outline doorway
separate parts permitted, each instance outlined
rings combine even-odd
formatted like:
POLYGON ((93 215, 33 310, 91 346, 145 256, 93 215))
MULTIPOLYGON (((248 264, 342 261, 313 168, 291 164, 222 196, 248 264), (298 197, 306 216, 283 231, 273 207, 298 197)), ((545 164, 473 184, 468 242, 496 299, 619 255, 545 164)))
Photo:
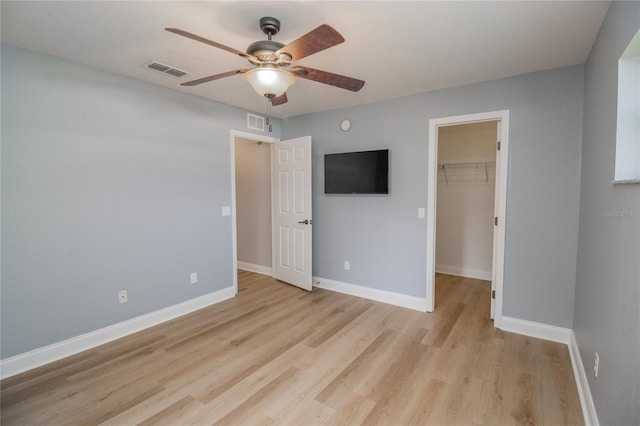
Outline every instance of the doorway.
MULTIPOLYGON (((495 143, 495 165, 490 161, 475 161, 475 163, 486 163, 469 165, 473 161, 450 161, 450 171, 457 165, 460 168, 467 168, 466 172, 472 172, 474 179, 479 178, 484 171, 485 180, 489 180, 490 168, 495 171, 495 197, 493 207, 494 223, 492 235, 488 238, 492 239, 491 273, 491 283, 492 289, 491 310, 495 326, 500 328, 502 313, 502 295, 504 264, 504 230, 506 207, 506 197, 507 179, 509 110, 434 119, 429 120, 428 196, 427 201, 427 298, 427 311, 432 312, 435 307, 435 289, 437 224, 437 191, 439 170, 442 175, 447 166, 445 162, 444 170, 439 166, 438 157, 438 143, 440 130, 447 127, 479 123, 495 122, 497 127, 497 135, 495 143)), ((445 181, 450 177, 446 175, 442 177, 445 181)), ((485 267, 488 259, 484 259, 485 267)))
MULTIPOLYGON (((267 275, 272 275, 272 254, 271 249, 265 250, 265 244, 272 246, 271 209, 271 188, 272 184, 271 173, 271 147, 278 139, 266 136, 232 130, 230 143, 232 227, 233 284, 236 295, 238 291, 238 284, 237 271, 238 267, 267 275), (247 162, 259 161, 261 170, 255 175, 247 176, 247 184, 251 184, 254 180, 260 178, 267 169, 269 176, 265 187, 259 189, 269 189, 269 201, 267 206, 263 196, 259 197, 252 205, 247 205, 246 200, 252 195, 248 193, 238 197, 238 183, 237 174, 241 169, 250 167, 249 164, 237 164, 237 153, 238 149, 240 154, 250 154, 251 158, 247 159, 247 162), (253 214, 249 209, 256 206, 262 211, 268 208, 268 228, 264 229, 264 219, 249 228, 243 227, 239 234, 239 219, 241 225, 250 221, 253 214), (250 247, 247 237, 256 231, 262 241, 256 246, 250 247), (262 160, 265 150, 269 151, 269 164, 264 164, 262 160), (238 261, 239 245, 242 245, 242 254, 245 258, 238 261), (268 253, 268 263, 265 262, 265 251, 268 253), (239 205, 242 212, 239 218, 239 205)), ((240 190, 244 187, 240 182, 240 190)))
MULTIPOLYGON (((267 217, 270 209, 271 223, 270 231, 263 228, 260 232, 265 240, 271 240, 271 276, 279 280, 311 292, 312 286, 312 205, 311 169, 312 165, 311 136, 306 136, 287 140, 283 140, 232 130, 230 138, 231 167, 232 221, 232 244, 233 270, 238 271, 238 204, 245 204, 247 196, 240 199, 237 195, 237 179, 236 150, 251 147, 256 148, 268 142, 270 163, 269 167, 263 164, 262 169, 268 169, 269 178, 266 174, 252 177, 254 184, 261 179, 269 181, 269 186, 264 182, 263 192, 268 192, 271 202, 269 207, 267 201, 258 207, 253 203, 248 209, 243 205, 242 221, 251 220, 252 208, 259 208, 267 217)), ((241 236, 250 244, 255 243, 256 233, 243 229, 241 236), (244 236, 244 231, 248 231, 248 237, 244 236)), ((269 266, 261 265, 256 272, 268 274, 269 266)), ((237 295, 238 283, 237 273, 233 273, 233 284, 237 295)), ((246 267, 252 262, 246 262, 242 265, 246 267)), ((259 198, 256 194, 247 198, 259 198)), ((258 256, 265 259, 264 252, 258 256)), ((255 193, 256 188, 249 188, 255 193)), ((254 166, 248 165, 249 170, 254 166)))
POLYGON ((271 144, 244 138, 235 138, 235 168, 236 198, 237 248, 238 268, 243 270, 273 276, 272 263, 272 226, 271 183, 271 144))
POLYGON ((491 296, 489 286, 492 274, 493 240, 495 188, 495 169, 497 130, 497 121, 487 121, 475 123, 441 126, 438 130, 438 172, 436 198, 436 273, 448 275, 436 275, 436 306, 439 306, 439 298, 445 288, 451 287, 448 283, 454 283, 453 288, 461 285, 471 286, 477 290, 482 289, 477 295, 488 308, 491 296))

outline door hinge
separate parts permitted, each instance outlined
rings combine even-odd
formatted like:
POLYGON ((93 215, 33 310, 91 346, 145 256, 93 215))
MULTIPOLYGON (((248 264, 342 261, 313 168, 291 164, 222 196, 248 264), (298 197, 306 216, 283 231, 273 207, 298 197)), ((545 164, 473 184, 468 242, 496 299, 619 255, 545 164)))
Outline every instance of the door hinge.
POLYGON ((498 217, 494 217, 494 225, 497 226, 498 226, 498 217))
POLYGON ((495 299, 495 290, 492 290, 491 297, 493 299, 495 299))
POLYGON ((499 151, 501 148, 501 143, 499 140, 497 143, 497 150, 499 151))

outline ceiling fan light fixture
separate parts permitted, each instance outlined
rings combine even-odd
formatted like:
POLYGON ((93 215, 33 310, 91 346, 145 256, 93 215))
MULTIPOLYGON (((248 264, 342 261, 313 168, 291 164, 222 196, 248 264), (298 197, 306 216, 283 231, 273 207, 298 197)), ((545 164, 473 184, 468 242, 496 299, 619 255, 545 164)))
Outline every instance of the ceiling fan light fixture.
POLYGON ((264 67, 254 68, 245 73, 245 77, 255 91, 262 96, 275 97, 279 96, 285 93, 290 86, 294 84, 296 79, 294 75, 287 71, 276 67, 264 67))

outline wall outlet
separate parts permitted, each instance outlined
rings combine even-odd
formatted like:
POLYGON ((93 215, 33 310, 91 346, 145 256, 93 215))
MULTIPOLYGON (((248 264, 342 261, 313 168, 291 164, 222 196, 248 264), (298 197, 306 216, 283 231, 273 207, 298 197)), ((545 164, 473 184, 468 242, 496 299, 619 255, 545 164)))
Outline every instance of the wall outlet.
POLYGON ((598 377, 599 360, 599 356, 597 352, 595 353, 594 370, 595 377, 598 377))
POLYGON ((128 295, 126 290, 122 290, 118 292, 119 304, 120 302, 120 304, 128 302, 128 295))
POLYGON ((420 219, 424 219, 425 217, 425 208, 418 208, 418 213, 417 217, 420 219))
POLYGON ((190 280, 191 284, 196 284, 198 281, 197 273, 195 272, 194 272, 190 274, 190 280))
POLYGON ((350 263, 349 261, 345 261, 344 264, 344 269, 346 270, 350 270, 350 263))

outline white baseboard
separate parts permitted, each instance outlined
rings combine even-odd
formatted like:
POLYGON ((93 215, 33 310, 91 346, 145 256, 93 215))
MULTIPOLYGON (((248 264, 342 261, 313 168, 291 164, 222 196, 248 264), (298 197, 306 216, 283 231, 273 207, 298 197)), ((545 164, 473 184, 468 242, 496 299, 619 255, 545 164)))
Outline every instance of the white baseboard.
POLYGON ((313 285, 316 287, 342 293, 377 301, 424 312, 426 311, 426 299, 372 288, 318 277, 313 277, 313 285))
POLYGON ((78 353, 142 330, 228 299, 235 296, 235 287, 228 287, 223 289, 125 321, 84 334, 21 354, 0 360, 0 377, 3 379, 43 365, 78 353))
POLYGON ((536 322, 502 316, 501 323, 501 328, 502 330, 551 341, 567 344, 569 344, 572 333, 571 329, 554 326, 536 322))
POLYGON ((589 385, 573 330, 530 321, 522 320, 503 316, 501 327, 502 330, 561 343, 567 344, 581 405, 585 426, 599 426, 597 415, 589 387, 589 385))
POLYGON ((590 390, 586 374, 574 333, 572 331, 569 346, 569 352, 582 408, 585 426, 599 426, 599 422, 590 390))
POLYGON ((237 264, 238 269, 241 269, 247 271, 266 275, 273 276, 273 272, 272 267, 263 266, 246 262, 238 261, 237 264))
POLYGON ((492 281, 492 275, 491 271, 484 271, 466 268, 462 268, 450 265, 436 264, 435 268, 437 273, 441 273, 451 275, 459 276, 476 279, 492 281))

